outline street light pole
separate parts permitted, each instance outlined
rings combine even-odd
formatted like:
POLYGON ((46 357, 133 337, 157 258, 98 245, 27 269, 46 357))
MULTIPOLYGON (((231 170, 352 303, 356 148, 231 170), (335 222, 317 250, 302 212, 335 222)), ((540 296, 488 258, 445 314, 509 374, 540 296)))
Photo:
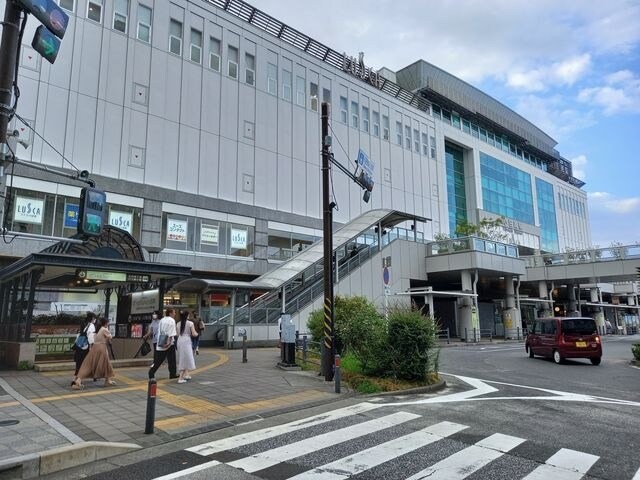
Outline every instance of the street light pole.
POLYGON ((13 1, 7 1, 5 7, 5 13, 2 32, 2 37, 0 45, 0 144, 7 142, 7 129, 12 110, 13 85, 19 38, 21 10, 13 1))
POLYGON ((321 104, 321 130, 322 152, 322 177, 323 199, 323 220, 324 274, 324 347, 322 362, 325 380, 332 381, 334 374, 334 298, 333 285, 332 210, 333 206, 330 202, 330 170, 331 166, 330 157, 330 150, 331 140, 329 136, 329 105, 326 101, 321 104))

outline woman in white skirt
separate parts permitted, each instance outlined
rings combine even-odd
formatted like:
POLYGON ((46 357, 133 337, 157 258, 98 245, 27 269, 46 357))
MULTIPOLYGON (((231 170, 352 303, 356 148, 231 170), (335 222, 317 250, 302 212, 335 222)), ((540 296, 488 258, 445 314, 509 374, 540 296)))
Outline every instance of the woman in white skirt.
POLYGON ((183 310, 180 315, 180 321, 178 325, 177 356, 177 367, 179 374, 178 384, 182 384, 193 378, 189 375, 189 371, 195 369, 195 362, 192 347, 191 338, 197 336, 196 330, 192 321, 188 319, 189 313, 183 310))

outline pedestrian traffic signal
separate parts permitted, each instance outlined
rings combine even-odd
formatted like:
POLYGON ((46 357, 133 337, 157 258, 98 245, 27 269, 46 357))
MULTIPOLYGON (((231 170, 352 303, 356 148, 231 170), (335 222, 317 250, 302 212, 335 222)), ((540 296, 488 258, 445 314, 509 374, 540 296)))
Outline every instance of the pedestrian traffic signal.
POLYGON ((106 210, 106 196, 105 192, 91 187, 86 187, 81 190, 78 224, 77 223, 78 232, 84 234, 92 236, 100 236, 103 228, 106 210))
POLYGON ((32 43, 32 47, 44 58, 52 64, 55 62, 60 46, 60 40, 50 31, 41 24, 36 30, 32 43))
POLYGON ((32 14, 50 31, 59 38, 63 38, 68 24, 69 18, 67 14, 52 0, 15 0, 18 6, 27 12, 32 14))

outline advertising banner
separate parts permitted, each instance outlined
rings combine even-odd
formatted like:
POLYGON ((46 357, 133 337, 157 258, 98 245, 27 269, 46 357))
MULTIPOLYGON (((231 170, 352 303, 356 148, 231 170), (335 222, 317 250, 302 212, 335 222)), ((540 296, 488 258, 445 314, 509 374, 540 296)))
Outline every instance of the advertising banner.
POLYGON ((247 249, 247 239, 248 233, 246 229, 241 229, 231 228, 231 249, 247 249))
POLYGON ((121 229, 127 231, 130 235, 132 232, 132 227, 133 217, 132 213, 112 210, 111 209, 109 217, 109 223, 110 225, 121 229))
POLYGON ((64 227, 69 228, 77 228, 79 213, 79 205, 75 204, 65 203, 64 218, 64 227))
POLYGON ((174 241, 182 242, 187 243, 187 221, 168 218, 167 221, 167 240, 174 241))
POLYGON ((217 246, 219 242, 219 226, 209 225, 205 224, 201 224, 201 243, 207 245, 217 246))
POLYGON ((38 224, 42 223, 44 204, 43 200, 26 197, 16 196, 15 198, 14 221, 17 222, 38 224))

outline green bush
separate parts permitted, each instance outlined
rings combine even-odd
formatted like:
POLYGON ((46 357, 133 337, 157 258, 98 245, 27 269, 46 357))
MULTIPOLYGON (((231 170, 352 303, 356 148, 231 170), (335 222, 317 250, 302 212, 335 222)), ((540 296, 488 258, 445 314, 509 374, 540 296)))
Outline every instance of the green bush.
POLYGON ((437 326, 431 317, 423 316, 420 311, 396 306, 389 314, 387 346, 386 350, 387 362, 387 368, 386 375, 401 379, 413 381, 426 380, 428 373, 436 370, 439 356, 439 348, 437 342, 437 326))
POLYGON ((17 369, 22 371, 26 370, 30 370, 34 367, 33 366, 30 361, 25 360, 23 360, 19 362, 17 366, 17 369))
POLYGON ((632 345, 632 352, 636 361, 640 361, 640 343, 638 343, 632 345))

